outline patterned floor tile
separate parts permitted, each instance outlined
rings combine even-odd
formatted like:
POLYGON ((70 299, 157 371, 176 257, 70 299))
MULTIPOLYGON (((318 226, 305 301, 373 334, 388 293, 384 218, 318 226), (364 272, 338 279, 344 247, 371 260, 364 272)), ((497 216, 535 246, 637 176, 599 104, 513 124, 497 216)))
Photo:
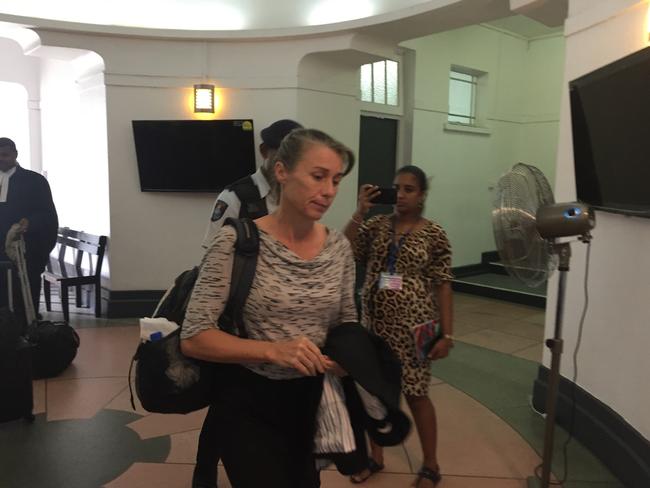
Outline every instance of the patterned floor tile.
POLYGON ((146 439, 194 430, 201 428, 207 409, 204 409, 199 411, 190 413, 185 415, 175 414, 152 414, 141 418, 129 424, 129 428, 133 429, 142 439, 146 439))
POLYGON ((500 332, 491 329, 487 329, 465 335, 458 339, 460 341, 503 353, 511 353, 533 345, 539 341, 500 332))
POLYGON ((67 419, 85 419, 93 417, 123 390, 125 378, 83 378, 79 379, 48 380, 46 389, 47 401, 47 421, 67 419))

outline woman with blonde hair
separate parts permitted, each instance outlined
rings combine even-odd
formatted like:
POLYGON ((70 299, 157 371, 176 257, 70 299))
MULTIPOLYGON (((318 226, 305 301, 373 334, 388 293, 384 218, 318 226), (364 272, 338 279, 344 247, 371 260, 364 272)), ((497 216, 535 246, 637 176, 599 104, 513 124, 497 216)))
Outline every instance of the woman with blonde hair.
POLYGON ((357 319, 353 296, 354 264, 350 243, 342 234, 318 222, 334 201, 341 181, 354 165, 354 156, 349 149, 323 132, 313 129, 296 129, 285 137, 276 153, 274 167, 275 177, 281 188, 278 209, 255 221, 261 238, 255 277, 242 314, 248 338, 236 337, 218 329, 216 325, 228 298, 235 240, 235 230, 227 226, 216 236, 204 257, 183 325, 181 348, 187 356, 223 364, 213 406, 220 440, 222 460, 232 486, 236 488, 258 488, 262 486, 289 488, 317 488, 320 484, 313 454, 315 419, 321 397, 324 371, 340 373, 339 365, 321 353, 328 331, 341 323, 357 319))

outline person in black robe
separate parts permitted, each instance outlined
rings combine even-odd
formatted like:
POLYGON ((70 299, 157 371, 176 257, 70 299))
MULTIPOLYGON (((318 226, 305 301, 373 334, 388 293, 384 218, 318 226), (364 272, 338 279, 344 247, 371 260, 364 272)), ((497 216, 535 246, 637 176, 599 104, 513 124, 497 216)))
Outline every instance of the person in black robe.
MULTIPOLYGON (((48 261, 48 256, 56 244, 58 225, 58 219, 50 188, 46 179, 38 173, 22 168, 17 162, 17 152, 15 144, 11 139, 1 137, 0 142, 0 261, 9 261, 5 249, 6 236, 11 226, 23 219, 28 220, 28 227, 24 235, 26 247, 26 258, 28 275, 35 311, 38 312, 41 283, 41 276, 48 261)), ((6 305, 8 301, 6 274, 3 270, 0 280, 1 289, 0 296, 0 306, 6 305)), ((19 286, 14 272, 14 301, 17 305, 14 310, 22 315, 23 303, 20 299, 19 286)))

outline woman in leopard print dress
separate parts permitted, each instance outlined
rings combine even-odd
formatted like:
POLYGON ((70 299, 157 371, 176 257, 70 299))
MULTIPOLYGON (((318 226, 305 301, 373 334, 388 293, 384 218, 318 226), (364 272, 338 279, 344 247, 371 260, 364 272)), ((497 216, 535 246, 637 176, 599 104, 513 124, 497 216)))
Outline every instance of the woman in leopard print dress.
MULTIPOLYGON (((371 206, 370 200, 378 194, 377 186, 365 185, 360 190, 358 209, 344 231, 353 244, 356 261, 366 266, 366 273, 362 295, 362 322, 387 341, 402 362, 402 390, 413 415, 422 446, 424 461, 414 486, 424 488, 436 485, 440 479, 436 450, 437 432, 435 411, 428 394, 431 375, 431 361, 446 357, 453 346, 452 331, 451 249, 444 230, 437 224, 421 217, 428 187, 425 173, 416 166, 405 166, 397 172, 394 183, 398 195, 394 214, 376 216, 364 222, 363 218, 371 206), (417 358, 411 327, 432 320, 439 322, 443 336, 423 361, 417 358)), ((383 467, 383 453, 380 447, 371 444, 372 452, 369 469, 352 478, 359 483, 383 467)))

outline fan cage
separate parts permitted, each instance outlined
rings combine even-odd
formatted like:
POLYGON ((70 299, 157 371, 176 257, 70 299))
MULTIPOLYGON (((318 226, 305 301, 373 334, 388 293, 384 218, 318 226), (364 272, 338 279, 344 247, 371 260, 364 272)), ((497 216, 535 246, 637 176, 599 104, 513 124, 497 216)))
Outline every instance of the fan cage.
POLYGON ((509 274, 530 287, 537 287, 544 283, 557 266, 557 257, 551 252, 549 243, 540 236, 536 224, 536 214, 539 207, 555 203, 551 188, 543 173, 536 167, 519 162, 508 172, 501 177, 497 185, 497 190, 492 217, 495 241, 502 263, 509 274))

